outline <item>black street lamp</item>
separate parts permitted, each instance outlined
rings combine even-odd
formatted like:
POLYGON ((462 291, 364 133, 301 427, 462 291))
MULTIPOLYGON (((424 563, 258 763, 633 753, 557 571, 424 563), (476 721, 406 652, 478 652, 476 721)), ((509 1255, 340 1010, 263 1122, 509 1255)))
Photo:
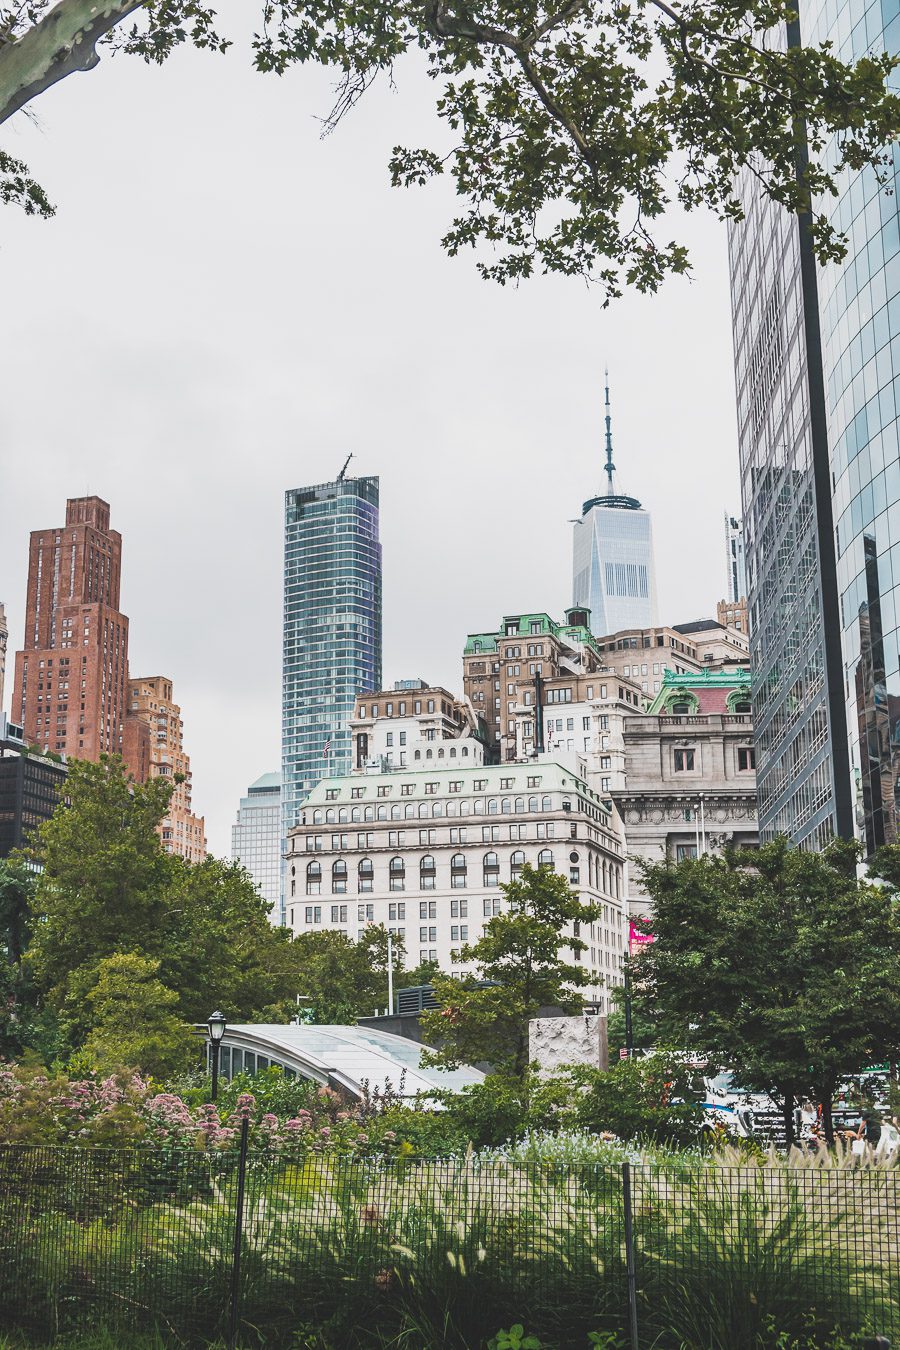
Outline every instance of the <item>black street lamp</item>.
POLYGON ((209 1033, 211 1053, 211 1098, 214 1103, 217 1098, 221 1042, 224 1036, 226 1028, 226 1017, 219 1011, 215 1011, 208 1017, 207 1024, 209 1033))

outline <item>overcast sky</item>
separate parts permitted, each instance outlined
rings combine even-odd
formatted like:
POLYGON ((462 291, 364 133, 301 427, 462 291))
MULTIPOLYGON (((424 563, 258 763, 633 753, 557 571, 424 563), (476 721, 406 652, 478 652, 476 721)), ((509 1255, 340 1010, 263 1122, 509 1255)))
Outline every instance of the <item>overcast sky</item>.
POLYGON ((386 165, 392 145, 428 143, 433 86, 401 69, 398 91, 377 88, 331 138, 321 141, 316 117, 329 109, 328 80, 317 70, 296 70, 284 79, 254 74, 243 50, 222 58, 189 51, 158 70, 121 56, 66 81, 34 104, 38 127, 19 117, 3 128, 3 148, 26 159, 59 208, 53 221, 29 220, 7 207, 0 215, 0 448, 0 599, 7 605, 11 652, 22 644, 28 531, 63 523, 65 497, 96 492, 111 503, 113 526, 123 534, 122 608, 130 619, 130 673, 172 676, 194 770, 194 809, 205 814, 211 850, 226 855, 239 796, 258 774, 279 767, 283 491, 334 477, 350 449, 354 472, 381 475, 385 681, 416 676, 460 690, 464 634, 495 626, 504 613, 543 609, 558 617, 571 601, 571 520, 602 480, 602 368, 609 363, 619 484, 653 511, 661 621, 675 623, 714 614, 725 583, 723 512, 739 508, 725 231, 707 216, 676 225, 693 250, 695 279, 670 282, 657 298, 630 297, 604 310, 599 293, 576 281, 538 278, 513 291, 480 281, 469 256, 447 260, 438 244, 454 205, 449 185, 408 192, 390 189, 386 165))

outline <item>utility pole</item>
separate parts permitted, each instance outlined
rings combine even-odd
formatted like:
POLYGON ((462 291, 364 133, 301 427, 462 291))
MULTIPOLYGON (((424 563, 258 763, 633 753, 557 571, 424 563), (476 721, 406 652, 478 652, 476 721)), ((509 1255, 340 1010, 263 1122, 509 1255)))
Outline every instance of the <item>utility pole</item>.
POLYGON ((388 986, 388 1015, 393 1015, 393 944, 392 937, 389 932, 387 943, 387 964, 388 986))

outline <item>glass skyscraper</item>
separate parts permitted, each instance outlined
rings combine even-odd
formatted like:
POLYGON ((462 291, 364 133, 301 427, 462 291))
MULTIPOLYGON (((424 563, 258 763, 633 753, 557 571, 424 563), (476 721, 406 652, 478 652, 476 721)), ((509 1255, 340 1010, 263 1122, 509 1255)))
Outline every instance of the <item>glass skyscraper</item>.
POLYGON ((339 478, 334 482, 288 491, 285 496, 285 527, 282 737, 282 838, 297 821, 300 804, 322 777, 349 773, 351 765, 351 744, 348 724, 358 692, 380 688, 382 663, 382 556, 379 538, 379 478, 339 478))
POLYGON ((590 608, 590 630, 599 637, 625 629, 653 627, 657 622, 651 516, 636 498, 618 493, 615 489, 608 382, 605 389, 606 491, 583 503, 581 518, 575 522, 573 536, 573 604, 580 608, 590 608))
POLYGON ((246 796, 240 799, 236 822, 232 827, 232 859, 241 863, 251 875, 259 893, 273 906, 270 916, 273 923, 280 923, 280 910, 282 863, 281 777, 279 773, 269 773, 262 776, 249 786, 246 796))
MULTIPOLYGON (((896 187, 888 197, 870 172, 843 171, 829 215, 849 238, 849 252, 841 263, 817 265, 804 222, 763 201, 749 178, 743 186, 747 220, 731 228, 730 241, 743 498, 754 679, 754 703, 761 836, 785 832, 801 845, 819 848, 833 834, 858 835, 868 851, 897 837, 897 779, 900 768, 900 675, 898 645, 900 566, 900 472, 897 413, 900 403, 900 240, 896 187)), ((855 61, 872 49, 900 52, 900 7, 895 0, 800 0, 799 17, 785 33, 790 44, 832 42, 838 58, 855 61)), ((896 179, 900 162, 895 148, 891 177, 896 179)))

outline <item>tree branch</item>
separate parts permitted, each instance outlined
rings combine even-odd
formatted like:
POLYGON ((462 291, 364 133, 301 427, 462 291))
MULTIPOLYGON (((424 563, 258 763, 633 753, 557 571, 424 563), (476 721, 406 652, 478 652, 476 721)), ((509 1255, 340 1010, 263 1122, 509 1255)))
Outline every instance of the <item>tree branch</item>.
POLYGON ((71 73, 92 69, 100 60, 95 49, 98 40, 129 14, 142 7, 146 0, 62 0, 18 40, 0 47, 0 123, 5 121, 34 98, 71 73))

